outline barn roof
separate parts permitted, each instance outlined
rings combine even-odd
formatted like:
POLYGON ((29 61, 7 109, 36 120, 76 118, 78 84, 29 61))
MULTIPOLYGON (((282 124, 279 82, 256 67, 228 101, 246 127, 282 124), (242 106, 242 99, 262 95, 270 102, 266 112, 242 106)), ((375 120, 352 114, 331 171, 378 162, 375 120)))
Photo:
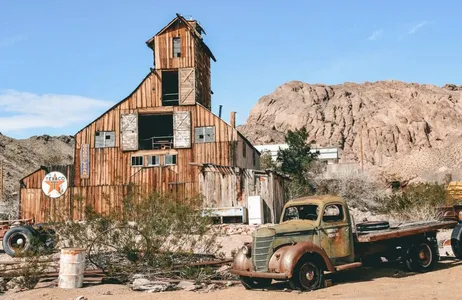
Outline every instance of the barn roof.
POLYGON ((146 42, 147 46, 154 50, 154 45, 155 37, 163 33, 177 22, 181 22, 181 23, 185 24, 188 29, 192 34, 195 39, 199 41, 200 45, 207 54, 211 58, 216 62, 216 58, 215 57, 208 46, 204 42, 201 34, 203 33, 206 34, 204 29, 200 25, 198 22, 193 20, 191 21, 186 20, 184 17, 177 13, 175 18, 171 21, 155 35, 146 42))

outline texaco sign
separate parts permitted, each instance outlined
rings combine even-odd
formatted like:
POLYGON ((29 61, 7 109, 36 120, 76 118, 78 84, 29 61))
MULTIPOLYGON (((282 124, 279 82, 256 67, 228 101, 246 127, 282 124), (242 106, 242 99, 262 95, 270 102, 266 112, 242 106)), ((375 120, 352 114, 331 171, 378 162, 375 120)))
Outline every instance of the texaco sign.
POLYGON ((54 198, 58 198, 63 195, 66 191, 68 186, 68 182, 67 179, 62 173, 58 172, 49 172, 45 177, 42 182, 42 191, 49 197, 54 198))

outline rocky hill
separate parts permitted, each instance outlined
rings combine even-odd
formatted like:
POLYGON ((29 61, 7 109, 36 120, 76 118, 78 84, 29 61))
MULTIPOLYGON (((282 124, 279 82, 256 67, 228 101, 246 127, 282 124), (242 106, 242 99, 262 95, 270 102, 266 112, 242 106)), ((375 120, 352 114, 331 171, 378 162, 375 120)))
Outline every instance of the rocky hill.
POLYGON ((40 165, 63 164, 67 164, 72 162, 74 149, 74 138, 71 136, 64 136, 52 137, 47 135, 39 136, 33 136, 27 139, 15 139, 5 136, 0 133, 0 160, 3 161, 4 171, 4 178, 5 200, 15 199, 19 190, 19 180, 37 169, 40 165))
POLYGON ((306 126, 311 141, 321 146, 331 145, 341 147, 341 162, 358 162, 360 157, 361 141, 363 146, 365 167, 371 169, 381 169, 390 175, 406 180, 427 176, 421 169, 425 169, 425 173, 450 171, 457 164, 462 164, 462 151, 452 145, 456 142, 462 143, 462 86, 448 85, 441 87, 433 85, 390 81, 366 82, 361 84, 349 83, 338 85, 309 84, 298 81, 291 81, 276 88, 274 92, 261 98, 251 111, 246 124, 239 128, 252 143, 259 144, 276 143, 283 142, 284 133, 288 130, 306 126))

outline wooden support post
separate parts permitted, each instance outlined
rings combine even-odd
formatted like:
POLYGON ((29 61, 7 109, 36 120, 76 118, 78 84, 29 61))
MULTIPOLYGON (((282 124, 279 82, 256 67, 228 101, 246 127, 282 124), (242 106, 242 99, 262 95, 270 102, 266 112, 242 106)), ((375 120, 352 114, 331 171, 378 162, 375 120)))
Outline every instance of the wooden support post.
POLYGON ((4 196, 4 176, 3 161, 0 160, 0 201, 5 201, 4 196))

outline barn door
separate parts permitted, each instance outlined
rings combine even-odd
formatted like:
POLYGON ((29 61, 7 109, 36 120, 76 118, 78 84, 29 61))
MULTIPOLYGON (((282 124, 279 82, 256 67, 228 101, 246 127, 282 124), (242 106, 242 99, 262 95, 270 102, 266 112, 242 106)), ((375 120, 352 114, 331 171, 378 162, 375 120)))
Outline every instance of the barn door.
POLYGON ((191 105, 195 104, 196 100, 195 98, 196 94, 195 81, 195 68, 183 68, 179 70, 179 105, 191 105))
POLYGON ((136 113, 129 114, 121 114, 120 126, 121 136, 121 140, 120 144, 121 144, 122 151, 131 151, 138 150, 138 117, 136 113))
POLYGON ((191 148, 191 116, 189 111, 180 111, 178 112, 174 112, 173 117, 174 148, 191 148))

